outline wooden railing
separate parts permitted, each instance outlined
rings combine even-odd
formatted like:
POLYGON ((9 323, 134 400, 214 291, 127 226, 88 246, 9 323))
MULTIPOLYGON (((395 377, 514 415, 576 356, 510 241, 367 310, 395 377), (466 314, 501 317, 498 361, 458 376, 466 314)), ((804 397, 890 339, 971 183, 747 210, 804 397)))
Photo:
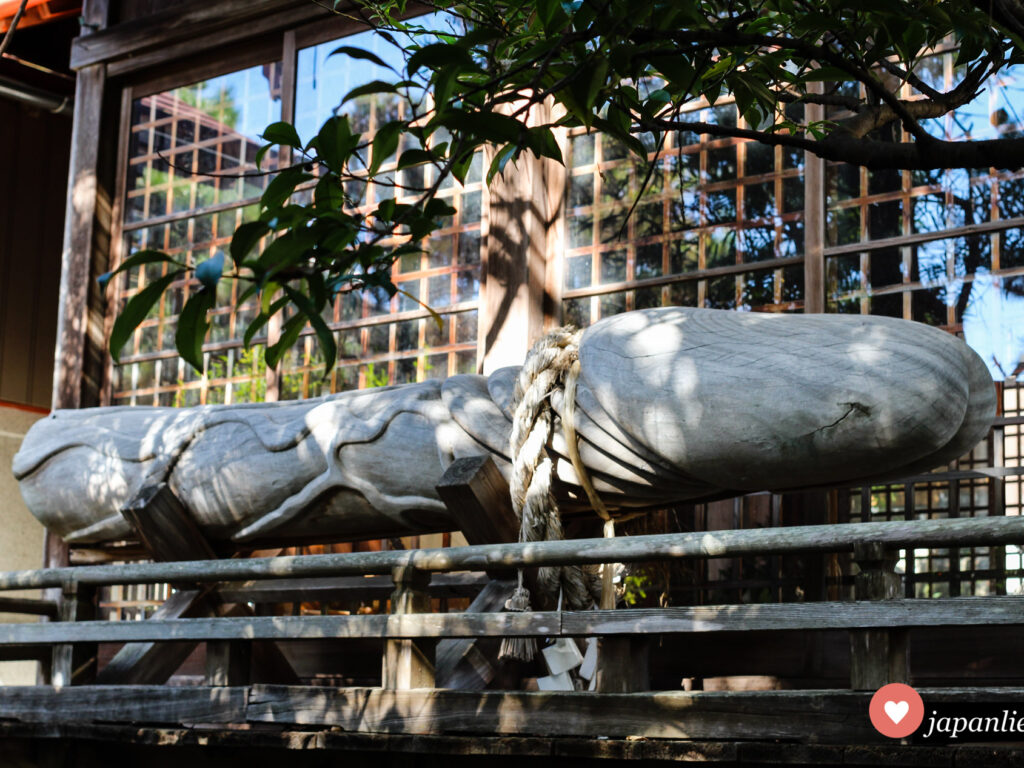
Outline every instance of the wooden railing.
MULTIPOLYGON (((147 718, 194 722, 268 721, 342 727, 351 730, 432 732, 673 735, 689 738, 797 738, 793 719, 822 718, 810 731, 816 740, 870 739, 865 693, 890 682, 908 681, 908 629, 1024 625, 1024 596, 903 599, 902 578, 894 569, 899 549, 991 546, 1024 543, 1024 517, 996 517, 718 531, 515 544, 489 544, 441 549, 87 566, 0 573, 0 591, 60 588, 62 601, 0 598, 0 612, 38 614, 50 622, 0 625, 0 658, 49 658, 52 686, 0 690, 3 718, 140 720, 136 701, 154 701, 147 718), (801 553, 851 553, 857 566, 853 601, 784 603, 577 611, 501 612, 515 569, 547 566, 642 562, 801 553), (645 693, 643 678, 622 669, 639 666, 630 643, 656 635, 842 630, 850 637, 850 683, 846 691, 778 691, 728 694, 673 692, 645 693), (518 636, 542 638, 599 638, 601 681, 595 694, 439 690, 434 667, 468 657, 472 645, 482 639, 518 636), (96 589, 107 584, 179 584, 179 595, 239 605, 365 593, 381 596, 392 589, 390 615, 261 616, 247 611, 196 616, 170 609, 144 621, 116 622, 89 620, 88 607, 96 589), (260 641, 312 640, 383 640, 384 670, 381 689, 251 685, 243 670, 260 641), (189 691, 159 686, 137 686, 129 696, 120 685, 72 685, 86 651, 99 643, 127 643, 118 664, 126 670, 164 644, 187 645, 207 642, 207 684, 189 691), (468 612, 429 613, 431 594, 479 594, 468 612), (634 713, 616 722, 594 700, 626 692, 638 693, 634 713), (559 706, 586 709, 587 717, 558 718, 559 706), (509 703, 533 720, 529 726, 507 714, 509 703)), ((937 700, 977 696, 977 688, 934 691, 937 700)), ((991 695, 1024 699, 1024 692, 1002 688, 991 695)), ((126 673, 118 682, 145 681, 126 673)))
MULTIPOLYGON (((852 638, 852 688, 868 689, 906 676, 906 644, 898 636, 910 627, 1024 624, 1024 596, 901 599, 900 575, 893 572, 897 549, 987 546, 1024 542, 1024 517, 846 524, 461 547, 457 548, 138 564, 86 566, 0 573, 0 591, 60 587, 64 595, 64 619, 45 623, 0 624, 0 647, 110 643, 380 638, 391 639, 510 637, 610 637, 674 633, 849 629, 852 638), (164 583, 207 584, 235 601, 271 594, 273 599, 301 599, 312 588, 322 593, 331 587, 331 580, 358 575, 390 574, 395 578, 393 602, 415 605, 407 596, 426 595, 433 575, 451 571, 511 571, 513 568, 779 554, 852 552, 861 572, 856 578, 856 601, 670 607, 605 611, 535 611, 526 613, 420 613, 407 611, 390 615, 240 616, 240 617, 158 619, 144 621, 76 621, 66 606, 82 600, 82 592, 111 584, 164 583)), ((59 604, 44 600, 0 599, 0 612, 60 616, 59 604)), ((484 574, 434 576, 438 587, 485 585, 484 574)), ((365 587, 379 591, 385 588, 379 579, 365 587)), ((336 595, 344 588, 333 580, 336 595)))

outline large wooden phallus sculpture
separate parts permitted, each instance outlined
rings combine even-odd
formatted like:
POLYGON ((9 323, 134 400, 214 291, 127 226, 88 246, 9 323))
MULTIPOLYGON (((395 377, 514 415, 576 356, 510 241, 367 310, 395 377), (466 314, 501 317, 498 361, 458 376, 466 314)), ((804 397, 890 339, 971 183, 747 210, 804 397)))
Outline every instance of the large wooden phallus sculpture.
MULTIPOLYGON (((968 452, 985 434, 995 411, 994 386, 981 359, 957 337, 921 324, 880 317, 824 315, 774 315, 664 307, 612 316, 586 329, 579 342, 580 367, 574 417, 582 461, 605 504, 612 509, 640 508, 761 490, 783 490, 906 476, 935 468, 968 452)), ((71 542, 103 542, 131 535, 120 508, 143 486, 166 481, 211 541, 259 542, 342 539, 436 531, 455 527, 434 488, 449 464, 459 457, 491 453, 503 472, 510 472, 509 438, 516 367, 489 376, 459 375, 443 380, 343 393, 314 400, 189 408, 113 407, 56 412, 32 427, 13 463, 27 507, 50 529, 71 542)), ((554 429, 551 450, 565 505, 582 503, 562 431, 554 429)), ((560 390, 551 395, 554 412, 565 412, 560 390)))

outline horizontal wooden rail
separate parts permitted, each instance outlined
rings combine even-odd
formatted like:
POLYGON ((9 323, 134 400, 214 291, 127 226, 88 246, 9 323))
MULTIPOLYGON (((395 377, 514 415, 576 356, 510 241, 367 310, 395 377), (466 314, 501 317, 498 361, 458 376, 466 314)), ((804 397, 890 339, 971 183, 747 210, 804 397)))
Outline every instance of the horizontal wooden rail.
POLYGON ((56 601, 13 597, 0 597, 0 614, 8 613, 19 614, 44 616, 55 619, 59 616, 59 609, 56 601))
POLYGON ((931 600, 901 599, 876 601, 793 603, 683 607, 571 612, 414 614, 211 618, 135 621, 95 621, 0 625, 0 646, 60 643, 243 640, 503 637, 508 636, 571 637, 708 632, 741 632, 775 630, 829 630, 901 627, 944 627, 988 625, 1024 625, 1024 597, 974 597, 931 600))
MULTIPOLYGON (((390 577, 377 575, 366 577, 346 577, 299 579, 286 579, 225 583, 217 587, 216 594, 223 601, 229 603, 284 603, 300 601, 334 602, 332 601, 387 599, 396 587, 390 577)), ((491 579, 483 572, 466 572, 468 573, 434 574, 427 590, 431 597, 457 598, 462 597, 474 597, 491 579)))
POLYGON ((888 548, 983 546, 1024 543, 1024 517, 994 517, 950 520, 932 520, 800 526, 764 529, 717 531, 544 542, 480 545, 454 548, 201 561, 88 566, 0 573, 0 590, 59 587, 73 584, 88 585, 235 581, 303 577, 390 574, 395 567, 412 567, 426 571, 492 570, 505 568, 652 561, 681 558, 735 557, 756 554, 851 552, 855 544, 876 542, 888 548))

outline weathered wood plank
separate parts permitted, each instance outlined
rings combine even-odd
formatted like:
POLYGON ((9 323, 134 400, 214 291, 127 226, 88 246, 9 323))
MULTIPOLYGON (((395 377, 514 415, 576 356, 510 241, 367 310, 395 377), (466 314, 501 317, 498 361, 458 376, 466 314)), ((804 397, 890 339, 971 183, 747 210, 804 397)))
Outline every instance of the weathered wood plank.
MULTIPOLYGON (((389 640, 385 642, 382 676, 382 688, 402 690, 434 687, 434 663, 436 640, 432 638, 389 640)), ((396 568, 392 575, 396 587, 391 597, 391 616, 418 615, 427 614, 430 610, 430 599, 425 590, 431 574, 410 568, 396 568)))
POLYGON ((59 609, 56 601, 28 598, 6 597, 0 596, 0 613, 10 613, 43 616, 53 619, 59 618, 59 609))
POLYGON ((506 636, 571 637, 707 632, 737 632, 884 628, 889 627, 943 627, 1024 624, 1024 596, 937 599, 707 606, 574 612, 408 614, 404 615, 293 616, 176 619, 160 621, 21 624, 0 625, 0 646, 71 642, 122 642, 203 640, 368 638, 502 637, 506 636))
MULTIPOLYGON (((464 690, 481 690, 491 682, 496 672, 495 661, 500 643, 497 638, 483 639, 458 638, 454 639, 442 639, 437 645, 435 674, 437 687, 464 690)), ((492 613, 501 611, 515 589, 515 582, 510 580, 490 582, 467 608, 467 613, 492 613)))
POLYGON ((468 541, 473 544, 513 542, 518 540, 519 533, 516 518, 512 510, 508 485, 491 456, 487 455, 459 458, 448 467, 436 489, 468 541))
MULTIPOLYGON (((66 686, 93 682, 96 673, 98 657, 97 643, 77 642, 53 645, 50 672, 50 679, 54 685, 66 686)), ((84 586, 71 582, 64 587, 60 607, 59 622, 47 626, 63 626, 88 624, 96 615, 96 588, 92 586, 84 586)), ((67 637, 69 641, 78 639, 72 634, 67 637)))
MULTIPOLYGON (((263 581, 238 582, 219 585, 216 589, 217 595, 225 602, 275 603, 300 601, 323 602, 387 599, 395 587, 390 576, 372 576, 367 577, 314 578, 306 579, 282 579, 263 581)), ((448 574, 434 574, 426 590, 432 598, 449 598, 472 597, 491 582, 489 577, 480 571, 448 574)))
POLYGON ((208 559, 216 559, 217 555, 199 529, 192 517, 165 482, 142 488, 121 510, 121 514, 129 523, 154 560, 163 561, 192 561, 208 559))
POLYGON ((27 687, 0 687, 0 711, 5 719, 32 722, 91 722, 95 721, 173 724, 198 723, 236 723, 245 722, 248 688, 171 687, 165 686, 80 686, 57 688, 46 686, 27 687))
POLYGON ((126 58, 154 48, 165 46, 215 31, 243 24, 248 20, 278 11, 302 7, 300 0, 225 0, 216 4, 197 2, 183 4, 144 18, 121 24, 85 37, 76 38, 72 45, 70 67, 76 69, 117 58, 126 58))
POLYGON ((432 549, 170 563, 145 563, 94 566, 76 571, 58 568, 0 573, 0 590, 28 589, 58 586, 73 576, 82 584, 125 584, 188 581, 206 582, 274 578, 386 574, 399 565, 431 571, 447 571, 616 562, 636 562, 681 558, 732 557, 763 553, 784 554, 852 551, 855 542, 879 542, 890 548, 972 546, 1024 543, 1024 516, 933 520, 897 521, 833 525, 817 525, 576 540, 488 545, 432 549))
MULTIPOLYGON (((100 671, 96 682, 100 684, 140 685, 145 684, 162 684, 176 671, 195 648, 198 643, 185 641, 178 643, 129 643, 122 647, 110 662, 100 671)), ((206 592, 198 590, 182 590, 172 594, 153 614, 148 620, 155 621, 184 618, 208 613, 208 608, 202 604, 206 599, 206 592)))
POLYGON ((248 711, 249 721, 288 724, 337 726, 346 731, 423 734, 444 733, 542 736, 684 738, 690 739, 759 738, 875 743, 883 740, 864 715, 871 694, 833 691, 776 691, 752 693, 670 692, 627 694, 593 694, 573 692, 419 691, 390 691, 379 689, 329 689, 274 686, 252 686, 248 711))
MULTIPOLYGON (((858 690, 876 690, 887 684, 896 682, 909 683, 908 628, 900 626, 886 628, 854 630, 850 632, 851 688, 858 690)), ((855 597, 860 600, 893 600, 903 595, 903 579, 894 570, 898 557, 897 551, 885 548, 876 543, 855 546, 854 559, 860 571, 855 578, 855 597)))

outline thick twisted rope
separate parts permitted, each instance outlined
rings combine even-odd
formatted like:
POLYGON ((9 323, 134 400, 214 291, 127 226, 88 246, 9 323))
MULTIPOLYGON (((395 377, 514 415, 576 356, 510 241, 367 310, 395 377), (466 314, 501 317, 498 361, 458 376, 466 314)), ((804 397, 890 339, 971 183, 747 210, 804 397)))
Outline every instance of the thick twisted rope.
MULTIPOLYGON (((553 432, 555 417, 551 404, 552 392, 564 390, 567 410, 563 425, 573 421, 575 386, 579 374, 578 347, 582 331, 571 328, 559 328, 540 339, 531 350, 515 384, 513 425, 510 437, 510 447, 513 464, 510 486, 512 505, 520 521, 520 542, 561 540, 563 536, 560 514, 552 489, 554 465, 547 448, 553 432)), ((578 566, 538 568, 537 587, 551 600, 561 591, 566 607, 572 610, 587 609, 595 602, 589 576, 578 566)), ((606 521, 611 519, 590 483, 579 457, 574 425, 565 427, 571 460, 591 502, 606 521)), ((537 647, 533 639, 505 638, 499 654, 500 658, 532 659, 537 647)), ((519 570, 519 586, 505 607, 510 610, 524 611, 530 609, 529 593, 523 584, 523 573, 519 570)), ((610 594, 610 570, 605 580, 610 594)))

